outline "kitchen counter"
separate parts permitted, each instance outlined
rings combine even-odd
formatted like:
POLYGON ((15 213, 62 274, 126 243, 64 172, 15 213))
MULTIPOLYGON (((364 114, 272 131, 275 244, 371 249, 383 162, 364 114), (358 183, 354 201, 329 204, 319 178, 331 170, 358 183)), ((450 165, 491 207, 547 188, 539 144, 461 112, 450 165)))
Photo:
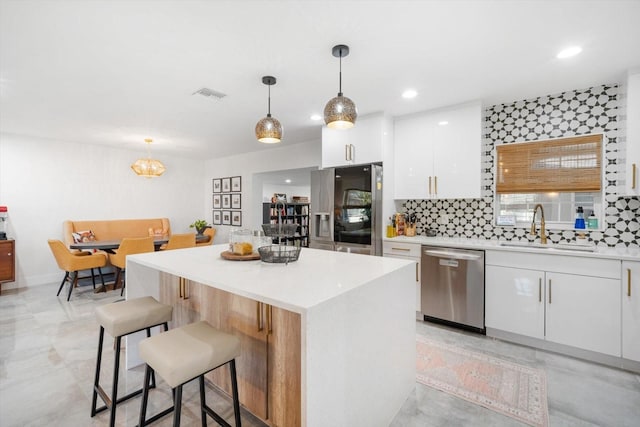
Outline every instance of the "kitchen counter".
POLYGON ((571 244, 562 244, 558 245, 551 243, 544 245, 537 243, 528 246, 525 242, 514 241, 510 242, 491 240, 468 238, 435 237, 417 236, 413 237, 401 236, 392 238, 384 238, 383 241, 394 242, 415 243, 423 245, 472 249, 518 252, 557 254, 590 258, 612 259, 621 260, 640 261, 640 249, 636 248, 615 248, 596 246, 593 252, 589 252, 582 250, 581 245, 577 245, 573 251, 571 244), (513 243, 513 246, 503 246, 504 243, 513 243))
MULTIPOLYGON (((133 255, 127 257, 126 298, 150 295, 159 298, 160 273, 167 273, 299 314, 301 325, 301 398, 302 426, 346 425, 388 426, 415 385, 415 300, 414 283, 415 267, 411 261, 302 248, 299 261, 287 264, 267 264, 260 261, 229 261, 221 258, 220 253, 227 249, 227 244, 133 255)), ((145 336, 140 334, 127 339, 127 366, 132 367, 139 363, 136 343, 145 336)))

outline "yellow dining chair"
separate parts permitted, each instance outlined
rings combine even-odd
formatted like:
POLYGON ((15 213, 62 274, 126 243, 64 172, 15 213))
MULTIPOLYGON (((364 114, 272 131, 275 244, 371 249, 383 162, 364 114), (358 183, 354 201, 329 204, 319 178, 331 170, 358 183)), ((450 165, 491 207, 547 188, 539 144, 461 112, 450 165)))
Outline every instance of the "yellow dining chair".
POLYGON ((184 234, 172 234, 166 244, 161 246, 160 250, 171 250, 175 249, 195 247, 196 241, 195 234, 191 233, 186 233, 184 234))
POLYGON ((48 243, 56 261, 60 269, 66 271, 57 293, 58 297, 66 281, 70 281, 70 285, 67 300, 69 301, 73 289, 77 284, 79 271, 84 270, 91 270, 92 275, 93 287, 95 290, 95 278, 93 269, 98 268, 103 287, 104 285, 104 279, 100 268, 106 266, 107 258, 104 254, 100 253, 88 254, 85 252, 79 253, 71 252, 61 240, 49 239, 48 243))
POLYGON ((125 279, 123 273, 126 267, 126 256, 132 254, 145 253, 154 251, 154 238, 150 235, 149 237, 139 238, 123 238, 118 248, 113 254, 109 254, 109 261, 116 269, 116 276, 114 284, 114 288, 117 288, 118 284, 122 283, 121 296, 123 295, 125 284, 125 279))
POLYGON ((196 246, 201 246, 212 245, 214 240, 214 237, 216 233, 216 229, 209 227, 204 230, 203 235, 209 237, 207 241, 196 243, 196 246))

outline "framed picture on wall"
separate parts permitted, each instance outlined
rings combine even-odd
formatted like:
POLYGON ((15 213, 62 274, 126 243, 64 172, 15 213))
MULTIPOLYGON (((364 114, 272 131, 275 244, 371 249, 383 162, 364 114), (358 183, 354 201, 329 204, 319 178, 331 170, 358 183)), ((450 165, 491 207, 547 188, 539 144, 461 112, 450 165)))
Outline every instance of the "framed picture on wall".
POLYGON ((229 211, 222 211, 222 225, 231 225, 231 212, 229 211))
POLYGON ((231 207, 231 194, 222 194, 222 208, 225 209, 230 209, 231 207))
POLYGON ((231 178, 223 178, 221 179, 222 183, 222 192, 230 192, 231 190, 231 178))
POLYGON ((231 218, 232 223, 230 223, 234 226, 241 226, 242 224, 242 212, 240 211, 232 211, 231 214, 232 220, 231 218))
POLYGON ((222 215, 221 211, 217 210, 214 210, 213 213, 213 219, 212 223, 215 225, 221 225, 222 223, 222 215))
POLYGON ((219 178, 215 179, 213 179, 213 193, 220 193, 221 191, 221 179, 219 178))
POLYGON ((222 205, 221 204, 221 195, 219 194, 214 194, 213 197, 213 209, 221 209, 222 205))
POLYGON ((231 194, 231 208, 234 209, 241 209, 241 194, 239 193, 237 194, 231 194))
POLYGON ((234 192, 240 192, 241 190, 241 176, 234 176, 236 177, 231 177, 231 191, 234 192))

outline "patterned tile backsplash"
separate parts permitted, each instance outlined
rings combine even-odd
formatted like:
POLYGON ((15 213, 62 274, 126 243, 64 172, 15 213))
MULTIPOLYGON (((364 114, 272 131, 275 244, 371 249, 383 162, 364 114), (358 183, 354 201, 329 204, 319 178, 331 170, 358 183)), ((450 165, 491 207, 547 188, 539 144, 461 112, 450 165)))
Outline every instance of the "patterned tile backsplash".
MULTIPOLYGON (((640 199, 636 197, 618 197, 618 184, 624 177, 624 159, 619 156, 624 151, 621 146, 618 124, 620 95, 618 85, 603 85, 583 90, 578 90, 505 104, 488 107, 485 111, 482 157, 482 198, 477 199, 417 200, 406 200, 402 206, 402 211, 415 213, 418 219, 417 234, 426 235, 426 229, 436 229, 438 236, 478 238, 492 240, 529 240, 528 228, 502 227, 494 226, 494 147, 499 144, 530 141, 595 133, 604 133, 607 140, 605 148, 605 178, 604 182, 605 204, 604 231, 586 231, 588 239, 599 246, 640 246, 640 199), (446 224, 439 224, 438 220, 445 213, 450 219, 446 224)), ((548 237, 553 243, 565 243, 575 241, 576 233, 572 230, 549 230, 548 237)))

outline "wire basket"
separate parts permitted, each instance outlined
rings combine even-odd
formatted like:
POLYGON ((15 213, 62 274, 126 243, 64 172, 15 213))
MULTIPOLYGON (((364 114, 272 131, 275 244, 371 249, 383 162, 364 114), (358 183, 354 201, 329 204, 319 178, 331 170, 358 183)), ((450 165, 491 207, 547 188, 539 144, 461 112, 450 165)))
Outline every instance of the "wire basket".
POLYGON ((259 253, 262 261, 269 263, 286 263, 293 262, 298 260, 301 249, 300 247, 279 245, 271 245, 258 248, 259 253))
POLYGON ((262 224, 263 230, 266 236, 273 237, 290 237, 294 236, 299 224, 262 224))

